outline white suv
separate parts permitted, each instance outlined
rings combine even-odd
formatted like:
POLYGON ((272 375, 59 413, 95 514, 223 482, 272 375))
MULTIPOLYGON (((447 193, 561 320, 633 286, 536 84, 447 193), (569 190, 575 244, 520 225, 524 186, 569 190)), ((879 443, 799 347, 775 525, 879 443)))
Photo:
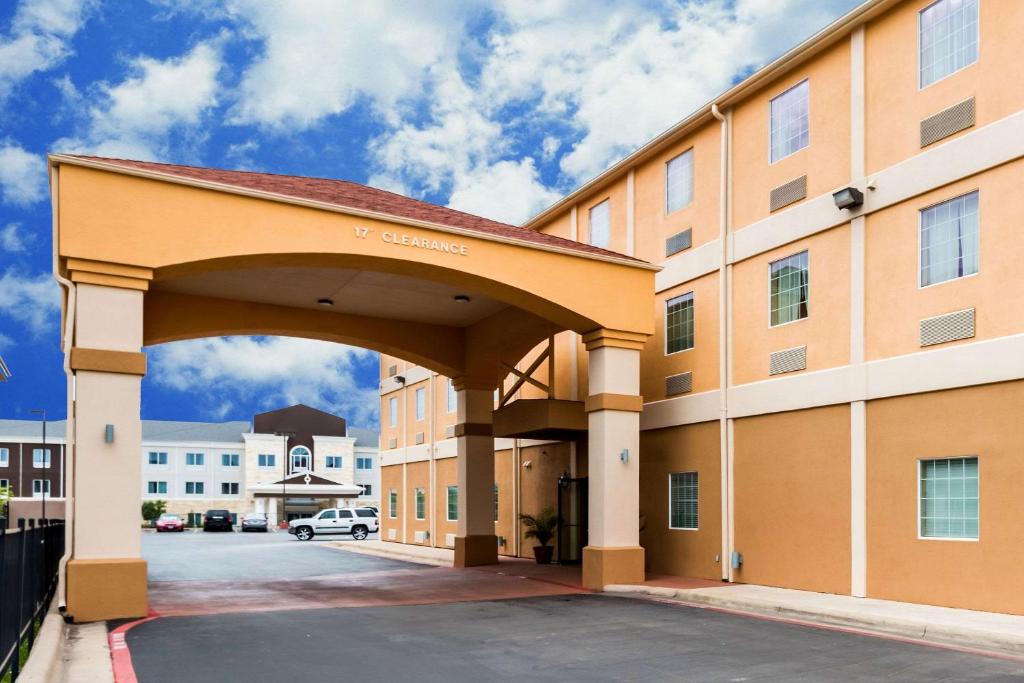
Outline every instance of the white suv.
POLYGON ((372 508, 364 507, 357 508, 329 508, 321 511, 311 518, 292 520, 289 524, 288 532, 300 540, 305 541, 312 539, 315 535, 338 534, 351 534, 355 540, 365 540, 370 533, 376 533, 379 529, 379 519, 377 513, 372 508))

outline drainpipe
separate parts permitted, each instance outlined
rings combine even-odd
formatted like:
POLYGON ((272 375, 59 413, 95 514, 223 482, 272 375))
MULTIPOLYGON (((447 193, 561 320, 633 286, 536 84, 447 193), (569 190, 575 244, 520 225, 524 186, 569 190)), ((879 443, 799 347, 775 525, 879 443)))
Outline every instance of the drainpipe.
MULTIPOLYGON (((428 477, 430 492, 431 509, 429 519, 430 546, 437 547, 437 518, 438 504, 440 500, 437 490, 436 463, 436 448, 434 424, 435 416, 435 388, 437 377, 436 373, 431 372, 430 375, 427 416, 428 424, 425 430, 425 443, 428 443, 429 466, 428 477)), ((447 497, 445 497, 445 506, 447 506, 447 497)))
POLYGON ((731 318, 730 284, 731 274, 729 240, 729 202, 731 167, 730 150, 730 117, 722 114, 716 103, 711 106, 711 114, 721 122, 719 236, 720 245, 719 290, 719 392, 720 455, 722 550, 720 557, 721 576, 723 580, 732 581, 731 559, 732 543, 731 467, 728 408, 728 389, 731 383, 729 356, 730 352, 731 318))
POLYGON ((72 282, 61 275, 59 269, 58 244, 58 218, 59 214, 58 191, 59 173, 57 167, 50 167, 50 178, 52 221, 52 268, 54 278, 58 284, 66 290, 67 302, 61 344, 64 357, 63 367, 67 378, 67 404, 65 446, 66 462, 63 475, 67 478, 65 485, 65 554, 59 559, 57 593, 58 601, 58 609, 62 615, 66 613, 66 565, 73 553, 74 546, 75 472, 75 459, 76 451, 74 378, 70 365, 70 356, 73 343, 76 306, 76 287, 72 282))

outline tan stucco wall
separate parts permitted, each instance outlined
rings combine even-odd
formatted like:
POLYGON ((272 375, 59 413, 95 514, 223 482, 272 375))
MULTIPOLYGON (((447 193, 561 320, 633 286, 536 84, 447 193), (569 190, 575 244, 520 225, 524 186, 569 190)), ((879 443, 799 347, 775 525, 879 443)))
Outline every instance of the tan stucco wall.
POLYGON ((1024 261, 1024 241, 1020 237, 1018 212, 1009 198, 1019 194, 1024 161, 1017 161, 932 191, 867 217, 866 238, 866 355, 869 360, 919 351, 919 319, 972 307, 976 308, 975 338, 967 342, 1022 332, 1024 288, 1006 284, 1019 281, 1020 264, 1024 261), (919 288, 919 210, 975 190, 979 190, 979 269, 977 274, 923 288, 919 288))
POLYGON ((403 516, 405 512, 406 499, 403 494, 402 479, 402 465, 381 466, 381 530, 380 539, 389 540, 389 530, 394 529, 396 536, 394 540, 398 542, 402 542, 402 534, 403 516), (389 497, 392 490, 398 492, 398 519, 391 519, 389 515, 389 497))
POLYGON ((715 559, 722 551, 721 518, 721 470, 719 452, 719 422, 709 422, 699 424, 641 432, 640 511, 645 524, 640 537, 646 552, 647 571, 651 573, 703 578, 712 580, 721 578, 721 564, 715 559), (668 483, 670 472, 698 472, 698 530, 669 529, 668 483))
POLYGON ((1024 89, 1015 86, 1009 66, 1020 61, 1020 28, 1024 23, 1024 4, 1015 0, 983 0, 979 2, 980 46, 977 62, 922 89, 918 89, 918 12, 935 0, 917 0, 901 4, 869 24, 866 35, 866 93, 867 167, 869 174, 920 152, 919 121, 971 96, 976 97, 976 127, 985 125, 1024 108, 1024 89))
POLYGON ((498 489, 498 520, 495 526, 495 536, 506 538, 506 543, 498 547, 499 554, 506 555, 514 555, 514 548, 516 529, 518 523, 514 515, 514 490, 513 483, 516 467, 512 450, 507 449, 495 452, 495 478, 498 489))
POLYGON ((807 368, 811 371, 848 364, 850 356, 850 277, 849 228, 842 226, 764 253, 737 264, 733 271, 734 294, 733 313, 733 352, 734 384, 741 384, 769 378, 769 355, 773 352, 803 345, 807 345, 807 368), (805 251, 809 251, 809 297, 807 318, 775 327, 769 325, 770 290, 769 267, 771 262, 805 251))
POLYGON ((807 197, 813 197, 837 187, 850 178, 850 113, 849 77, 850 73, 849 42, 842 41, 805 64, 766 87, 734 108, 733 125, 733 226, 738 229, 769 215, 769 194, 772 189, 805 174, 807 178, 807 197), (803 149, 770 165, 769 101, 805 79, 809 79, 810 101, 809 145, 803 149))
POLYGON ((458 520, 448 521, 447 516, 447 486, 457 486, 457 458, 447 458, 435 461, 435 492, 433 509, 436 521, 435 525, 436 533, 433 544, 439 547, 446 547, 446 534, 456 534, 458 530, 458 520))
MULTIPOLYGON (((530 468, 520 467, 521 503, 521 514, 536 514, 548 507, 555 508, 557 504, 557 480, 562 473, 570 470, 570 446, 565 442, 520 448, 520 458, 522 463, 531 462, 530 468)), ((536 541, 524 538, 522 525, 518 525, 520 537, 520 556, 532 558, 536 541)), ((551 544, 557 548, 557 538, 551 544)))
MULTIPOLYGON (((406 523, 409 543, 415 543, 415 532, 419 531, 430 532, 430 515, 433 498, 429 480, 429 463, 424 461, 407 464, 407 488, 404 502, 407 513, 406 523), (417 488, 422 488, 426 494, 425 505, 425 520, 416 520, 415 492, 417 488)), ((424 545, 432 545, 435 539, 429 537, 424 545)))
POLYGON ((735 581, 847 595, 850 590, 850 412, 847 404, 802 411, 746 418, 735 421, 734 487, 735 495, 735 547, 743 555, 743 567, 734 573, 735 581))
POLYGON ((1020 406, 1024 404, 1024 381, 1018 381, 869 402, 867 409, 868 431, 868 537, 868 593, 870 597, 974 609, 1024 614, 1024 539, 1024 502, 1020 490, 1024 475, 1021 445, 1024 441, 1024 422, 1020 418, 1020 406), (918 540, 918 459, 977 455, 979 462, 979 539, 975 541, 918 540))

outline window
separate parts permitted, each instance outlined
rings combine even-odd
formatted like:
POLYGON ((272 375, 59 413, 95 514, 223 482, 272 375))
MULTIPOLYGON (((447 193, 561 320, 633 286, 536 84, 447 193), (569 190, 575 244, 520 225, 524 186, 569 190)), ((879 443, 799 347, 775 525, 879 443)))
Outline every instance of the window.
POLYGON ((343 456, 326 456, 325 461, 325 465, 327 469, 341 469, 343 465, 343 456))
POLYGON ((258 454, 258 466, 261 468, 272 468, 276 466, 276 454, 258 454))
POLYGON ((798 254, 770 263, 770 326, 776 326, 802 319, 808 318, 809 278, 809 253, 805 251, 798 254))
POLYGON ((397 519, 398 513, 398 494, 396 490, 393 489, 389 491, 389 518, 393 519, 397 519))
POLYGON ((666 301, 666 355, 693 348, 694 344, 694 296, 692 292, 673 298, 666 301))
POLYGON ((354 510, 356 518, 372 518, 377 516, 373 510, 366 508, 357 508, 354 510))
POLYGON ((362 491, 361 496, 365 497, 372 496, 372 484, 362 484, 362 491))
POLYGON ((0 489, 9 489, 10 487, 10 483, 9 479, 0 479, 0 489))
POLYGON ((499 521, 499 489, 498 484, 495 484, 493 489, 494 495, 494 521, 497 522, 499 521))
POLYGON ((457 409, 457 393, 452 380, 448 378, 447 385, 447 413, 454 413, 457 409))
POLYGON ((447 519, 450 521, 458 521, 458 486, 447 486, 447 519))
POLYGON ((372 457, 358 457, 356 460, 356 468, 362 470, 369 470, 373 468, 373 461, 372 457))
POLYGON ((224 453, 222 456, 222 467, 239 467, 239 454, 235 454, 224 453))
POLYGON ((805 80, 771 100, 770 105, 770 148, 771 164, 776 162, 806 147, 809 143, 809 81, 805 80))
POLYGON ((0 467, 9 467, 9 448, 0 448, 0 467))
POLYGON ((339 510, 338 513, 339 518, 345 519, 349 519, 353 518, 353 514, 351 510, 344 509, 346 510, 339 510))
POLYGON ((670 529, 689 529, 694 530, 698 528, 698 473, 694 472, 670 473, 669 508, 670 529))
POLYGON ((311 467, 311 454, 308 448, 301 446, 295 446, 291 452, 291 471, 294 472, 308 471, 311 467))
POLYGON ((185 491, 186 495, 203 495, 205 491, 205 486, 204 482, 188 481, 185 484, 185 491))
POLYGON ((337 511, 333 509, 329 509, 324 511, 319 515, 319 519, 324 520, 333 519, 337 519, 337 511))
POLYGON ((977 457, 920 460, 919 500, 920 536, 924 538, 979 539, 979 470, 977 457))
POLYGON ((671 213, 683 208, 691 203, 693 196, 693 150, 691 149, 670 160, 666 163, 665 190, 666 213, 671 213))
POLYGON ((920 283, 922 287, 978 273, 979 203, 979 192, 975 192, 920 210, 920 283))
POLYGON ((167 481, 149 481, 147 485, 147 494, 167 494, 167 481))
MULTIPOLYGON (((48 449, 38 448, 40 449, 33 449, 33 467, 43 469, 51 467, 51 451, 48 449)), ((165 459, 165 465, 166 463, 166 457, 165 459)))
POLYGON ((51 481, 42 479, 33 479, 33 497, 51 496, 50 487, 51 481))
POLYGON ((397 427, 398 421, 398 401, 397 397, 391 397, 389 400, 389 408, 388 412, 389 416, 389 427, 397 427))
POLYGON ((422 421, 425 416, 425 388, 421 387, 415 390, 415 417, 416 421, 422 421))
POLYGON ((425 519, 425 492, 423 488, 417 488, 415 491, 415 511, 417 520, 421 520, 425 519))
POLYGON ((168 461, 168 454, 165 452, 149 452, 148 457, 148 463, 151 465, 167 465, 168 461))
POLYGON ((194 467, 200 467, 204 465, 205 458, 203 453, 186 453, 186 465, 194 467))
POLYGON ((589 209, 589 240, 591 245, 604 248, 609 246, 610 240, 610 201, 606 200, 589 209))
POLYGON ((239 492, 239 483, 235 482, 221 482, 221 495, 237 495, 239 492))
POLYGON ((919 12, 919 87, 923 88, 975 62, 978 55, 979 29, 977 0, 939 0, 919 12))

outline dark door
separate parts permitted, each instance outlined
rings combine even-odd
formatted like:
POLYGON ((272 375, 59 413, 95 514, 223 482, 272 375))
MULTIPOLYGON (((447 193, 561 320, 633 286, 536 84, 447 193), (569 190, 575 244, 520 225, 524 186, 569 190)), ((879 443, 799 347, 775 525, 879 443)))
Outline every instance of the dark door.
POLYGON ((588 513, 588 478, 572 478, 564 476, 559 479, 558 488, 558 507, 559 523, 557 535, 558 563, 579 563, 582 559, 582 549, 587 545, 588 513))

